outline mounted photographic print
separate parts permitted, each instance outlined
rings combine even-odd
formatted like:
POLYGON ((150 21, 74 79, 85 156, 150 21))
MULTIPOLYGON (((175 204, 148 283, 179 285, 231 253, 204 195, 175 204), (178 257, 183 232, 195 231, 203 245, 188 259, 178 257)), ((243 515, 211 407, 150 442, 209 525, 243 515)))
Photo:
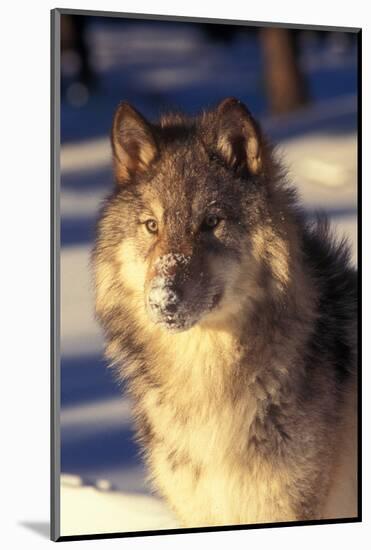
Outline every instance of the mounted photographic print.
POLYGON ((358 432, 357 321, 358 184, 361 29, 110 13, 59 9, 52 11, 52 480, 52 539, 61 540, 360 521, 360 456, 358 432))

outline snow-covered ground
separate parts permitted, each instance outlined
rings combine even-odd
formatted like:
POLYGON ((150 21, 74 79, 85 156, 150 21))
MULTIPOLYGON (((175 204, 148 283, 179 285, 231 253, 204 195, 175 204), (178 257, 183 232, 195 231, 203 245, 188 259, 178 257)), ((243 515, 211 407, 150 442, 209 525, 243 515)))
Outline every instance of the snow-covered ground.
POLYGON ((176 528, 178 525, 175 519, 162 502, 152 496, 133 493, 129 490, 125 492, 111 491, 109 484, 106 480, 97 480, 95 486, 83 485, 81 478, 77 476, 61 476, 61 532, 63 536, 137 531, 145 531, 176 528))
POLYGON ((231 44, 212 43, 193 28, 141 25, 139 38, 131 23, 125 27, 125 36, 119 28, 90 27, 88 39, 94 44, 93 64, 100 78, 98 92, 78 109, 62 102, 61 199, 61 425, 61 535, 161 529, 176 527, 175 520, 159 499, 151 495, 134 440, 129 400, 122 396, 103 358, 103 338, 93 314, 93 298, 89 264, 95 222, 99 205, 111 187, 111 154, 107 136, 114 107, 122 98, 131 101, 149 117, 164 107, 180 106, 187 112, 193 112, 226 96, 235 95, 245 100, 262 121, 263 127, 279 146, 279 150, 308 212, 319 209, 327 212, 339 236, 347 236, 352 247, 353 262, 357 262, 357 156, 355 68, 355 51, 335 51, 339 44, 327 48, 311 46, 305 49, 302 61, 309 77, 313 102, 310 107, 283 118, 267 118, 261 78, 261 57, 256 38, 242 35, 231 44))

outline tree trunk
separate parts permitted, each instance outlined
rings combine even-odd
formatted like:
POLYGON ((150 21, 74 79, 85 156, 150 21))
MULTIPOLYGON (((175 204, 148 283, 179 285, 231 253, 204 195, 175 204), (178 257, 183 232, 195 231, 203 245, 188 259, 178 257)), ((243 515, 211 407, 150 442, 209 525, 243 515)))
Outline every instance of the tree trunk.
POLYGON ((277 28, 263 28, 261 31, 261 37, 264 59, 264 68, 266 85, 269 103, 273 113, 286 113, 294 110, 308 102, 308 97, 304 77, 300 69, 298 61, 297 34, 293 31, 277 28))

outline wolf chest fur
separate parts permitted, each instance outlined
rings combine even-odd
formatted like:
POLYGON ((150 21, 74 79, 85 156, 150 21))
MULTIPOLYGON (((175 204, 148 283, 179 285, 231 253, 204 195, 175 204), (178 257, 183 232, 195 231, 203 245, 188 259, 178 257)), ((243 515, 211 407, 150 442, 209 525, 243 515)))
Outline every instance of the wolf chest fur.
POLYGON ((112 142, 115 188, 102 207, 93 257, 97 315, 105 332, 107 356, 131 395, 137 432, 154 489, 168 502, 183 526, 226 525, 356 516, 355 388, 356 372, 356 275, 350 263, 347 244, 334 241, 325 219, 309 225, 274 153, 246 106, 229 97, 212 110, 192 118, 174 113, 152 124, 127 103, 120 104, 113 121, 112 142))

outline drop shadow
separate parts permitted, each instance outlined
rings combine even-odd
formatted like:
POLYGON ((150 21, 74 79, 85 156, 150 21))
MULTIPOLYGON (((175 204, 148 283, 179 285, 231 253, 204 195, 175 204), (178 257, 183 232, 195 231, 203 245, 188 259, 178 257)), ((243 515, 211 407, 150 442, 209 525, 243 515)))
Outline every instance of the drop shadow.
POLYGON ((36 533, 42 537, 45 538, 49 539, 50 537, 50 523, 48 522, 42 522, 22 521, 24 522, 19 522, 19 525, 36 533))

